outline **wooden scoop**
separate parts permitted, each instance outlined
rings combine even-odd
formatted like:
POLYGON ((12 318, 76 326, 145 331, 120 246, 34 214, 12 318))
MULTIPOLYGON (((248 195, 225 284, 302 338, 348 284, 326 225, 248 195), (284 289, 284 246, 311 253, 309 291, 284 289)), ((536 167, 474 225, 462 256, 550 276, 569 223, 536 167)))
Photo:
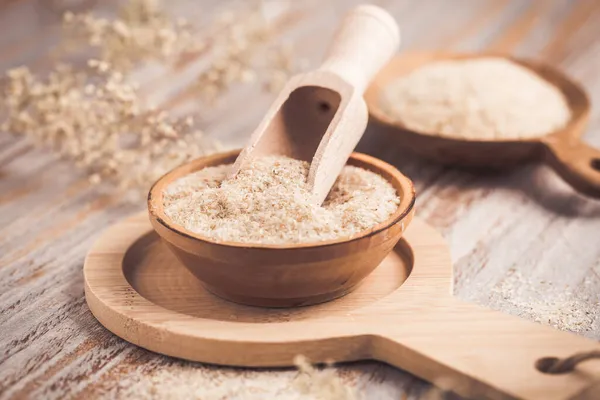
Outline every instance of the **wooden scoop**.
POLYGON ((600 198, 600 150, 587 145, 580 139, 589 119, 590 103, 585 90, 565 75, 547 65, 527 60, 493 54, 458 54, 437 52, 405 54, 396 57, 378 73, 365 95, 369 111, 376 121, 393 129, 393 136, 395 144, 432 160, 448 164, 481 167, 508 167, 531 160, 538 160, 546 163, 577 191, 592 197, 600 198), (420 132, 406 128, 402 122, 387 113, 382 105, 382 94, 386 87, 395 80, 428 63, 445 60, 463 60, 486 57, 504 57, 534 72, 558 88, 564 95, 571 111, 571 119, 564 128, 540 137, 525 139, 481 139, 444 137, 435 132, 420 132))
POLYGON ((308 178, 308 184, 316 204, 323 202, 350 155, 364 132, 368 119, 367 109, 362 95, 372 77, 395 53, 399 44, 399 29, 392 16, 382 9, 371 5, 361 5, 349 12, 341 23, 323 64, 316 70, 294 76, 286 85, 252 135, 248 144, 234 163, 233 176, 254 158, 269 155, 280 155, 311 162, 308 178))

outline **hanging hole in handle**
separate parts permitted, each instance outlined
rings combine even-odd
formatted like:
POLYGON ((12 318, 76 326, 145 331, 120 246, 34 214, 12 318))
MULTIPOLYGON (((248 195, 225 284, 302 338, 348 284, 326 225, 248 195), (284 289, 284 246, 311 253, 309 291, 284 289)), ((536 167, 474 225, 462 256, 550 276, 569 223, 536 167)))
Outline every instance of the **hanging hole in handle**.
POLYGON ((561 360, 556 357, 543 357, 545 358, 538 359, 535 364, 536 369, 543 373, 550 374, 563 374, 569 372, 569 370, 557 370, 559 371, 554 370, 555 366, 561 360))
POLYGON ((577 353, 562 359, 555 357, 546 357, 538 359, 535 364, 536 369, 543 373, 550 374, 562 374, 571 372, 576 368, 579 363, 594 359, 600 359, 600 350, 593 350, 587 352, 577 353))
POLYGON ((597 171, 600 171, 600 159, 596 158, 594 160, 593 158, 590 164, 593 169, 597 171))
POLYGON ((318 103, 318 107, 319 111, 324 112, 322 113, 327 113, 331 110, 331 106, 328 102, 322 101, 318 103))

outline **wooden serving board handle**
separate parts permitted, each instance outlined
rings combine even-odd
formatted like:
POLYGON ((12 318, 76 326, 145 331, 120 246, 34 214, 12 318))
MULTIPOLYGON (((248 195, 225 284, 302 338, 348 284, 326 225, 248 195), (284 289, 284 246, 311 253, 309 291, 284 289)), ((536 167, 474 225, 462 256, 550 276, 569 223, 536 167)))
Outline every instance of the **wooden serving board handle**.
POLYGON ((600 198, 600 150, 594 148, 581 141, 578 137, 570 136, 553 136, 542 141, 546 148, 546 162, 568 183, 574 188, 582 193, 592 197, 600 198))
POLYGON ((390 60, 397 50, 400 42, 399 28, 393 17, 383 9, 372 5, 361 5, 350 11, 346 16, 336 33, 325 60, 319 69, 335 73, 348 83, 353 86, 355 91, 362 94, 375 74, 390 60))
POLYGON ((414 297, 406 296, 406 302, 398 301, 406 308, 414 307, 418 311, 402 318, 382 318, 377 337, 373 342, 372 357, 413 373, 443 388, 447 388, 470 398, 487 399, 573 399, 594 387, 600 379, 600 360, 589 360, 577 364, 574 370, 559 374, 542 373, 535 365, 550 357, 565 358, 578 354, 600 351, 600 344, 591 340, 461 301, 449 295, 431 299, 431 304, 415 304, 414 297))

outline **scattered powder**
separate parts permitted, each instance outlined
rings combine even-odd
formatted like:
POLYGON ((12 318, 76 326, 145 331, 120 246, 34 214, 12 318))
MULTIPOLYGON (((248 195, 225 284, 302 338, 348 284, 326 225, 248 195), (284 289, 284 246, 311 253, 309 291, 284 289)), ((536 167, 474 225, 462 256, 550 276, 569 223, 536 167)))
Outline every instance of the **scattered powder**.
MULTIPOLYGON (((598 294, 590 295, 588 290, 576 290, 548 281, 536 281, 526 277, 517 270, 511 270, 509 275, 505 279, 492 289, 490 299, 493 304, 501 304, 501 311, 508 312, 530 320, 555 327, 555 328, 580 334, 585 336, 596 337, 600 331, 600 298, 598 294)), ((592 285, 589 279, 584 281, 583 285, 592 285)))
POLYGON ((176 223, 193 232, 221 241, 269 244, 300 243, 315 242, 343 237, 351 237, 387 219, 398 207, 400 200, 393 186, 378 174, 354 166, 346 166, 322 206, 317 206, 311 203, 306 183, 309 166, 307 162, 284 157, 263 157, 255 160, 233 179, 226 179, 231 166, 227 165, 207 168, 181 178, 170 184, 164 192, 165 213, 176 223))
POLYGON ((472 60, 435 62, 420 68, 390 84, 382 95, 382 105, 388 114, 410 129, 425 133, 436 134, 447 137, 478 139, 511 139, 539 137, 564 127, 570 118, 570 110, 565 98, 559 89, 526 68, 502 58, 483 58, 472 60))
POLYGON ((175 361, 172 365, 156 369, 146 376, 137 375, 132 379, 126 376, 120 376, 119 385, 103 392, 102 398, 120 398, 140 400, 151 400, 155 399, 168 400, 172 399, 217 400, 259 400, 270 398, 289 400, 357 400, 357 393, 342 378, 337 371, 329 366, 323 369, 315 368, 301 355, 294 360, 299 371, 287 372, 281 371, 276 374, 236 369, 213 369, 199 364, 175 361), (256 379, 260 376, 268 375, 268 379, 256 379))
MULTIPOLYGON (((172 359, 168 357, 153 356, 151 360, 123 369, 116 368, 111 372, 112 376, 103 378, 93 390, 94 397, 102 400, 117 399, 144 400, 262 400, 267 399, 290 400, 396 400, 400 399, 447 400, 457 398, 438 388, 430 387, 423 381, 403 371, 381 363, 369 361, 332 366, 327 364, 324 368, 313 366, 304 356, 297 356, 294 360, 297 370, 260 370, 241 368, 217 367, 203 364, 172 359)), ((442 386, 447 386, 449 382, 436 380, 442 386)))

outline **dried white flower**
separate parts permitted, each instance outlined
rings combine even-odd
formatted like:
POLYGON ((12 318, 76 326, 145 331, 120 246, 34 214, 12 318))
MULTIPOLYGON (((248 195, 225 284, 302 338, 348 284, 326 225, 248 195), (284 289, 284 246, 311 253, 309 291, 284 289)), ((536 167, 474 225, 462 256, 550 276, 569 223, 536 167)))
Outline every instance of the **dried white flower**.
MULTIPOLYGON (((255 82, 259 71, 251 62, 263 47, 274 54, 280 52, 278 43, 257 7, 230 13, 215 19, 211 32, 218 30, 224 34, 195 37, 190 24, 183 19, 170 17, 158 0, 129 0, 114 19, 98 17, 91 14, 66 12, 63 19, 64 31, 63 50, 70 51, 93 48, 99 51, 87 63, 87 67, 78 69, 59 63, 45 76, 35 76, 25 66, 7 72, 4 94, 0 104, 6 113, 6 119, 2 124, 3 130, 32 137, 35 142, 51 147, 64 157, 71 159, 90 172, 90 182, 112 181, 124 189, 135 189, 142 195, 153 180, 178 164, 218 149, 218 144, 195 129, 193 117, 170 118, 166 112, 145 103, 138 93, 138 87, 127 79, 128 72, 145 61, 156 60, 167 64, 176 63, 183 58, 198 54, 198 50, 206 48, 210 38, 215 60, 199 77, 193 88, 209 100, 216 100, 235 82, 255 82)), ((276 57, 260 68, 281 81, 291 67, 291 63, 276 57)))
POLYGON ((7 118, 2 127, 6 131, 31 137, 35 142, 51 147, 64 157, 72 160, 90 172, 90 182, 95 183, 106 180, 114 181, 122 189, 135 189, 140 194, 144 193, 152 182, 172 168, 190 159, 217 150, 216 143, 204 137, 200 131, 194 129, 190 118, 172 119, 165 113, 148 112, 134 87, 125 81, 121 73, 113 71, 108 63, 90 60, 88 69, 79 71, 64 65, 59 65, 44 79, 36 77, 25 67, 14 69, 7 73, 4 97, 7 118))

